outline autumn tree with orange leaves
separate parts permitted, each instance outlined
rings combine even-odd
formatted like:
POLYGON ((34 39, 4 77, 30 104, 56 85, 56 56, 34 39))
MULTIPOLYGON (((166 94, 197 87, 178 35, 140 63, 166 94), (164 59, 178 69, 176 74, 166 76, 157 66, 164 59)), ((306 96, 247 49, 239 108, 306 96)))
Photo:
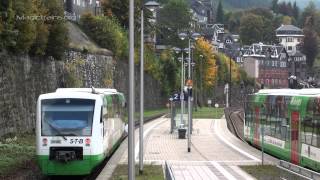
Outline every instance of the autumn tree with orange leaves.
POLYGON ((203 38, 199 38, 195 44, 195 50, 193 55, 194 60, 196 64, 195 69, 195 85, 194 85, 196 100, 200 105, 202 105, 204 101, 204 96, 208 90, 212 88, 216 85, 217 81, 217 72, 216 59, 214 54, 212 45, 206 40, 203 38))

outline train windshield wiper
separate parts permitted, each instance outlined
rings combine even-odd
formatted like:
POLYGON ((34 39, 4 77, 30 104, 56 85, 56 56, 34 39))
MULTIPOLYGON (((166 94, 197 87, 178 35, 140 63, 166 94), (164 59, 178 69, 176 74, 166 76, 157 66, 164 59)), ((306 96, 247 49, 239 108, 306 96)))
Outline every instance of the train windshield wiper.
POLYGON ((55 135, 58 136, 62 136, 64 140, 67 140, 66 136, 65 138, 66 135, 62 133, 61 132, 58 128, 54 127, 50 122, 47 122, 50 127, 58 133, 58 134, 55 135))

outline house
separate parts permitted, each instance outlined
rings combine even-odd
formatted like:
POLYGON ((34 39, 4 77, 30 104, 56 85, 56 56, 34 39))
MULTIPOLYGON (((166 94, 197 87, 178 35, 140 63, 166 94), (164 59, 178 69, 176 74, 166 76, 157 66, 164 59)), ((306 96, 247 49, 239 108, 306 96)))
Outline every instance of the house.
POLYGON ((63 3, 64 1, 65 14, 68 16, 73 16, 76 18, 72 19, 68 18, 68 19, 76 21, 79 21, 82 14, 88 12, 89 12, 95 15, 101 14, 101 7, 100 0, 64 0, 63 3))
MULTIPOLYGON (((265 87, 274 88, 284 88, 288 87, 289 68, 288 64, 288 60, 289 56, 284 47, 280 45, 267 45, 261 43, 253 44, 248 48, 242 50, 242 55, 244 59, 244 69, 251 69, 246 66, 246 61, 252 61, 256 60, 258 64, 258 74, 257 81, 260 83, 265 85, 265 87)), ((250 71, 248 74, 252 74, 250 71)))
POLYGON ((306 56, 302 53, 300 51, 300 45, 303 40, 304 36, 302 29, 292 25, 282 25, 277 29, 276 30, 276 35, 281 45, 284 46, 289 56, 289 76, 293 75, 297 77, 299 79, 306 79, 307 75, 306 68, 307 70, 306 61, 306 56))
POLYGON ((190 3, 192 18, 195 24, 195 26, 203 28, 204 27, 212 22, 213 22, 213 1, 209 0, 190 0, 190 3))
POLYGON ((299 28, 295 26, 291 25, 282 25, 277 29, 276 30, 276 36, 278 39, 280 44, 285 47, 288 54, 291 55, 295 54, 295 53, 297 50, 297 45, 301 43, 303 39, 304 35, 303 36, 303 31, 299 28))

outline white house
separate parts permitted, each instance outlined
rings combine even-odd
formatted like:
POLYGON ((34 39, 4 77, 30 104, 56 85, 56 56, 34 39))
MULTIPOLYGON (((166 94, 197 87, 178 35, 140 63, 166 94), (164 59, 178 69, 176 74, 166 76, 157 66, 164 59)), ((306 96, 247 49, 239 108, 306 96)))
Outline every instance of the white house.
POLYGON ((288 54, 291 55, 295 54, 297 50, 297 45, 301 43, 303 39, 304 35, 303 36, 303 31, 299 28, 295 26, 291 25, 282 25, 277 29, 276 30, 276 35, 279 41, 279 43, 285 47, 288 54))

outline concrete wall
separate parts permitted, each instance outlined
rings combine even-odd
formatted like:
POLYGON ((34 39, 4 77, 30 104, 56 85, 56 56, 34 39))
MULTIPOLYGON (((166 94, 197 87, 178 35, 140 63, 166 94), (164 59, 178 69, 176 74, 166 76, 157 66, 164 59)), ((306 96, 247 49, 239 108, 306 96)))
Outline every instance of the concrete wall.
MULTIPOLYGON (((102 55, 84 54, 73 51, 66 53, 66 57, 64 61, 55 61, 49 58, 31 58, 28 56, 13 56, 5 54, 0 54, 0 136, 12 132, 20 132, 33 130, 35 128, 36 112, 36 102, 39 95, 43 93, 53 92, 59 87, 66 87, 71 82, 75 85, 81 87, 105 87, 116 88, 127 95, 128 79, 128 65, 124 62, 115 62, 111 56, 107 55, 102 55)), ((145 81, 147 89, 145 95, 153 98, 146 98, 146 108, 155 108, 163 106, 160 84, 151 77, 147 75, 145 81)), ((137 108, 139 103, 137 100, 136 104, 137 108)), ((139 83, 135 84, 138 88, 139 83)))
POLYGON ((248 75, 250 77, 254 78, 258 78, 259 76, 259 67, 258 60, 254 59, 255 58, 247 57, 249 58, 245 58, 243 64, 244 69, 248 75))

